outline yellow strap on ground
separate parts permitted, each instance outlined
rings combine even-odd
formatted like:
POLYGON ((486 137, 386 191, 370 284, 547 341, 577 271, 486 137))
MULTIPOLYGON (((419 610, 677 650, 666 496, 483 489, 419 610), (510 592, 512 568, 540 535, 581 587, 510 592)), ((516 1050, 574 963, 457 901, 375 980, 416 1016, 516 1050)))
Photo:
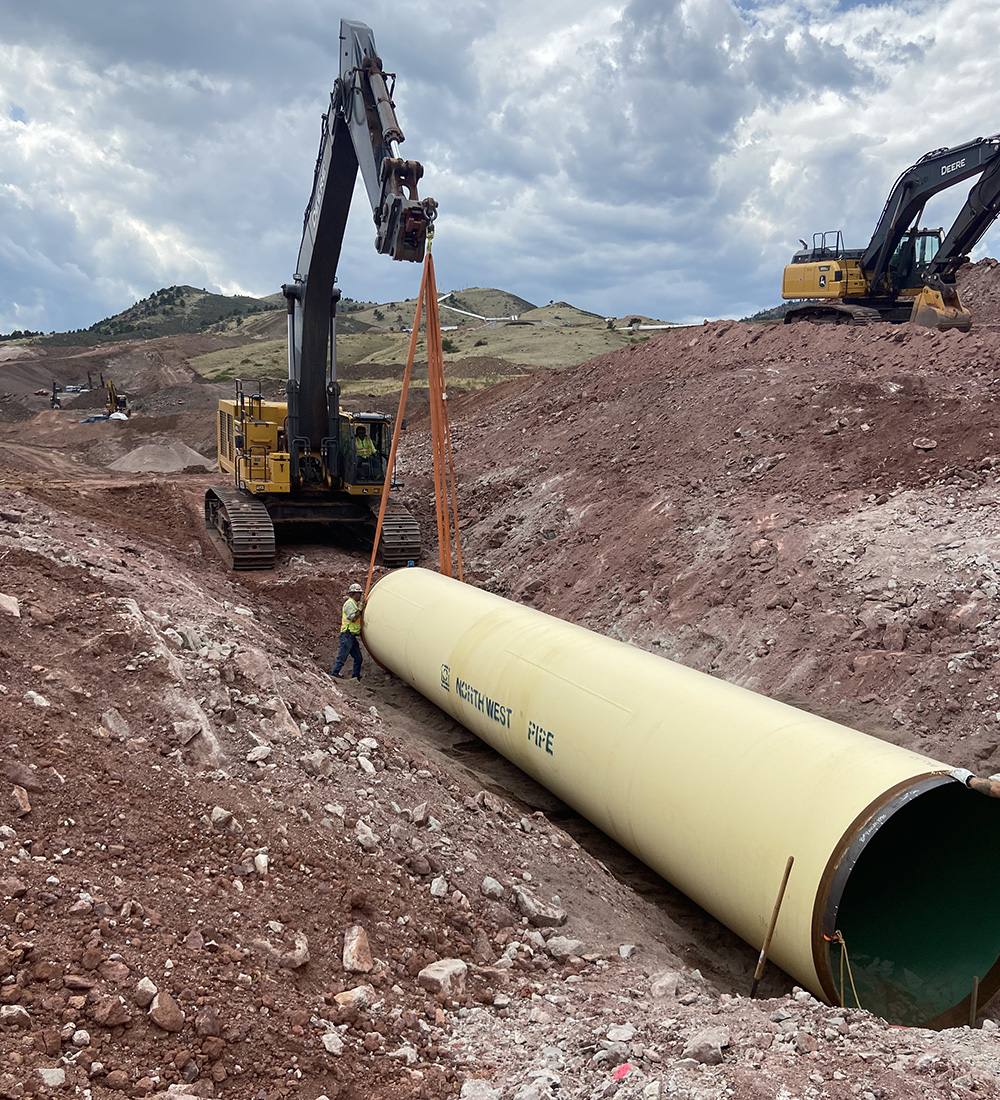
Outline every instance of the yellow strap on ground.
POLYGON ((850 963, 846 942, 839 930, 835 930, 834 937, 834 942, 839 942, 841 948, 840 971, 840 1004, 846 1008, 844 977, 845 964, 851 988, 857 1008, 861 1008, 850 963))

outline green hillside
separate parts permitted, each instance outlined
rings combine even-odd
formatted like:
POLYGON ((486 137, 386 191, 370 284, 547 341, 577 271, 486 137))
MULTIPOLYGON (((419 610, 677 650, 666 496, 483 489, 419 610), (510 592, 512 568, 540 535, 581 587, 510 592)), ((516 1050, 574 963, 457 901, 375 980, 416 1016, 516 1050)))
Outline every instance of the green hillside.
POLYGON ((89 345, 131 339, 150 339, 158 337, 205 331, 218 324, 225 323, 238 327, 247 319, 277 311, 284 312, 284 300, 280 293, 263 298, 221 295, 189 286, 176 286, 158 290, 120 313, 97 322, 87 329, 55 334, 42 338, 42 343, 63 346, 70 344, 89 345))
MULTIPOLYGON (((37 341, 52 346, 93 346, 116 342, 201 333, 226 336, 232 345, 195 358, 191 365, 209 380, 283 376, 287 369, 285 300, 280 293, 261 298, 215 294, 188 285, 161 289, 122 312, 82 330, 43 337, 37 341)), ((440 295, 439 308, 445 352, 450 360, 486 358, 545 366, 565 366, 649 337, 631 325, 649 321, 644 317, 609 319, 559 300, 538 307, 515 294, 492 288, 472 287, 440 295)), ((378 303, 343 298, 337 310, 338 360, 341 366, 405 362, 416 305, 415 299, 378 303)), ((423 320, 417 347, 417 360, 427 360, 423 320)))

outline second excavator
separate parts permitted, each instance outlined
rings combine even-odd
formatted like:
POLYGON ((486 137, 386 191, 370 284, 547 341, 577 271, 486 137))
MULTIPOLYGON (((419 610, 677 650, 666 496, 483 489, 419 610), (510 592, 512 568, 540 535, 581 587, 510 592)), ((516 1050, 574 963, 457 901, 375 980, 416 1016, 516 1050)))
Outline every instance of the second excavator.
MULTIPOLYGON (((352 195, 359 169, 372 207, 378 252, 399 260, 422 262, 437 203, 416 193, 424 168, 416 161, 400 160, 395 147, 404 140, 391 99, 395 78, 383 70, 371 29, 362 23, 342 19, 340 33, 340 69, 323 122, 321 142, 293 281, 282 288, 287 304, 288 377, 285 402, 265 400, 259 383, 253 393, 237 381, 235 400, 220 401, 217 427, 220 469, 232 475, 232 484, 208 489, 205 499, 206 527, 233 569, 270 569, 275 561, 275 524, 337 525, 364 537, 371 545, 389 456, 393 419, 389 414, 347 412, 341 408, 336 359, 336 308, 341 292, 334 284, 352 195)), ((404 565, 420 557, 420 538, 418 524, 404 507, 390 499, 378 548, 384 565, 404 565)))
POLYGON ((892 189, 868 246, 863 249, 845 249, 840 230, 814 234, 811 248, 805 241, 784 271, 782 298, 811 300, 785 313, 785 322, 810 321, 816 323, 914 322, 931 328, 968 330, 972 323, 971 312, 962 305, 956 287, 956 273, 1000 213, 1000 133, 953 147, 931 150, 903 172, 892 189), (979 175, 949 231, 918 227, 927 201, 937 193, 979 175))

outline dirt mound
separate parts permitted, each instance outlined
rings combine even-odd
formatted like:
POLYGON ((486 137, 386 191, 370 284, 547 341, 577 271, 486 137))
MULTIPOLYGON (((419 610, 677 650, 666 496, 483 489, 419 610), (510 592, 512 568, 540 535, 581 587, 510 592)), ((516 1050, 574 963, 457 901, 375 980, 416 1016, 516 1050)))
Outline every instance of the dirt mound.
POLYGON ((193 385, 189 383, 168 385, 145 392, 133 398, 130 405, 133 415, 160 416, 181 412, 207 411, 214 417, 220 399, 232 399, 234 391, 233 383, 221 383, 215 384, 204 382, 196 376, 192 381, 198 383, 193 385))
POLYGON ((1000 564, 991 552, 984 520, 996 498, 1000 445, 996 372, 1000 333, 940 333, 913 327, 760 326, 722 322, 663 335, 573 369, 511 382, 452 403, 450 423, 467 477, 461 493, 467 566, 479 583, 558 615, 593 626, 769 694, 795 700, 942 757, 1000 769, 989 673, 1000 647, 1000 622, 992 594, 1000 591, 1000 564), (921 693, 946 696, 954 689, 956 653, 983 666, 972 670, 961 709, 929 708, 921 693))
MULTIPOLYGON (((451 365, 450 373, 457 373, 463 376, 473 377, 478 376, 499 378, 533 372, 539 368, 526 364, 514 363, 503 358, 485 355, 472 355, 464 357, 460 362, 451 365)), ((426 377, 426 364, 423 364, 423 376, 426 377)))
POLYGON ((1000 263, 994 258, 986 258, 975 263, 963 265, 958 274, 957 283, 960 297, 964 305, 971 310, 975 324, 1000 324, 1000 263))
MULTIPOLYGON (((214 468, 216 417, 206 410, 154 417, 138 415, 124 421, 101 419, 87 424, 79 409, 43 410, 6 423, 0 442, 0 459, 12 469, 32 472, 56 478, 66 475, 115 476, 111 465, 143 445, 172 449, 180 445, 198 452, 197 464, 214 468)), ((197 400, 191 395, 190 403, 197 407, 197 400)), ((188 462, 176 469, 183 470, 188 462)))
POLYGON ((14 360, 23 359, 30 359, 37 356, 37 352, 29 348, 22 345, 10 344, 0 344, 0 363, 8 364, 14 360))
POLYGON ((44 389, 46 400, 51 395, 53 381, 62 382, 62 376, 53 374, 51 366, 44 357, 33 349, 17 347, 0 347, 0 355, 4 356, 0 361, 0 390, 18 396, 26 396, 39 389, 44 389))
POLYGON ((196 451, 182 443, 175 441, 167 444, 145 444, 131 451, 121 458, 109 464, 109 469, 131 472, 158 473, 178 472, 190 467, 206 470, 215 468, 215 463, 205 458, 196 451))
POLYGON ((0 421, 8 423, 29 419, 33 414, 23 403, 9 396, 4 396, 0 395, 0 421))

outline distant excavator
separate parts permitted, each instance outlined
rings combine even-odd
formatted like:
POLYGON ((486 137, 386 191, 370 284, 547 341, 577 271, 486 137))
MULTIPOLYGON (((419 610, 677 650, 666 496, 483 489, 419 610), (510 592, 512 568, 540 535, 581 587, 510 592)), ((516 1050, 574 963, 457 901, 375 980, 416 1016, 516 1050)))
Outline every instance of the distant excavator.
POLYGON ((114 382, 108 378, 106 385, 106 400, 105 405, 108 418, 113 417, 117 419, 127 419, 129 415, 127 395, 119 392, 114 382))
POLYGON ((961 303, 956 288, 956 273, 1000 213, 1000 133, 953 147, 931 150, 903 172, 892 189, 868 246, 864 249, 845 249, 840 230, 814 234, 811 248, 806 241, 784 270, 782 298, 811 300, 785 314, 785 323, 797 322, 863 324, 882 321, 897 323, 911 321, 930 328, 970 330, 972 315, 961 303), (979 175, 950 230, 918 228, 927 201, 939 192, 979 175))
MULTIPOLYGON (((293 283, 283 286, 288 318, 288 378, 285 402, 265 400, 259 384, 252 393, 238 380, 235 400, 219 401, 218 426, 219 469, 232 475, 232 485, 210 488, 205 497, 205 525, 226 561, 236 570, 271 569, 275 561, 275 524, 317 524, 347 528, 372 544, 390 449, 393 417, 382 413, 350 413, 341 409, 336 367, 336 305, 341 292, 334 284, 355 182, 359 169, 375 216, 377 251, 398 260, 423 261, 428 231, 436 215, 437 203, 416 193, 423 166, 399 158, 395 147, 405 139, 395 116, 392 94, 395 77, 384 72, 371 29, 362 23, 342 19, 340 31, 340 68, 324 123, 293 283)), ((378 549, 384 565, 405 565, 420 558, 420 532, 416 521, 402 505, 389 500, 378 549)))

